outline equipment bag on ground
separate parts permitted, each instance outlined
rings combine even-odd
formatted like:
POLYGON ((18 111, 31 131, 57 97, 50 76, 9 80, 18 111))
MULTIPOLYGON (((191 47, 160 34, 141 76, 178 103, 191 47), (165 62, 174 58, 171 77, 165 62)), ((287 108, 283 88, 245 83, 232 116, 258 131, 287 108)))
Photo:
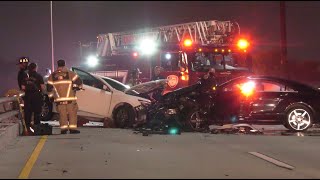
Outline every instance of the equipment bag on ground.
POLYGON ((45 124, 41 124, 34 126, 34 135, 52 135, 52 131, 53 127, 50 125, 46 123, 45 124))

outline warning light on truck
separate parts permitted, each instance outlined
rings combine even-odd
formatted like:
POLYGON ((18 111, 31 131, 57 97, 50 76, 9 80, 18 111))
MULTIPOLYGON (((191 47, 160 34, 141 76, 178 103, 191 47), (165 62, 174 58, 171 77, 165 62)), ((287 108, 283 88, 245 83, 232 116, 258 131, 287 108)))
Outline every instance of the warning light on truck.
POLYGON ((244 39, 240 39, 237 44, 238 48, 239 48, 243 50, 243 49, 247 49, 249 45, 249 42, 248 41, 244 39))
POLYGON ((189 47, 192 46, 192 41, 189 39, 185 39, 183 44, 184 44, 185 47, 189 47))

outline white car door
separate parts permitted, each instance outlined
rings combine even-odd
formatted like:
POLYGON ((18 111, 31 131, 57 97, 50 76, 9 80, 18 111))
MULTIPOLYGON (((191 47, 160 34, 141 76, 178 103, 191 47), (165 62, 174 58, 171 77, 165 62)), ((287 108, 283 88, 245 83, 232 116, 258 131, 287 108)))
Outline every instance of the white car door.
POLYGON ((81 70, 76 68, 72 68, 73 71, 78 74, 78 75, 81 79, 83 81, 83 85, 84 91, 78 91, 76 95, 79 108, 79 115, 83 115, 87 116, 98 117, 98 116, 107 117, 111 101, 112 93, 105 83, 96 78, 87 72, 81 70))

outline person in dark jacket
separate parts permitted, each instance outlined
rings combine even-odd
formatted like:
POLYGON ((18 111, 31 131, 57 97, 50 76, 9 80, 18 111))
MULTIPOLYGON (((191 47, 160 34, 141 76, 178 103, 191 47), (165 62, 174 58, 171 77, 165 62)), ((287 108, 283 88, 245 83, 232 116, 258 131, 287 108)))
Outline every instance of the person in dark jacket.
POLYGON ((199 99, 201 101, 199 102, 202 107, 208 107, 208 106, 210 103, 210 95, 215 91, 218 84, 217 83, 215 75, 215 70, 214 68, 210 68, 204 76, 200 79, 202 85, 200 90, 201 92, 199 99))
POLYGON ((141 84, 142 82, 139 76, 141 76, 139 75, 143 73, 138 69, 140 68, 136 68, 132 70, 130 74, 130 77, 127 84, 128 85, 131 87, 135 86, 136 85, 141 84))
POLYGON ((156 80, 165 79, 167 79, 165 77, 161 75, 162 68, 160 66, 156 66, 154 69, 154 76, 152 77, 152 81, 156 80))
POLYGON ((15 65, 19 65, 19 70, 17 79, 18 81, 18 85, 21 92, 22 88, 21 85, 23 81, 27 78, 28 78, 27 72, 27 68, 29 63, 29 59, 26 57, 22 57, 18 59, 18 63, 15 65))
POLYGON ((201 78, 201 82, 203 86, 202 87, 203 92, 211 91, 211 90, 215 89, 216 86, 217 88, 217 82, 215 74, 215 69, 211 67, 212 68, 209 68, 206 74, 201 78))
POLYGON ((21 86, 23 91, 25 92, 24 111, 25 120, 28 131, 30 131, 32 114, 34 114, 34 126, 36 126, 40 124, 40 115, 42 110, 43 100, 43 92, 45 91, 45 87, 44 83, 43 78, 37 71, 37 64, 35 63, 31 63, 28 67, 28 78, 27 78, 23 81, 21 86))

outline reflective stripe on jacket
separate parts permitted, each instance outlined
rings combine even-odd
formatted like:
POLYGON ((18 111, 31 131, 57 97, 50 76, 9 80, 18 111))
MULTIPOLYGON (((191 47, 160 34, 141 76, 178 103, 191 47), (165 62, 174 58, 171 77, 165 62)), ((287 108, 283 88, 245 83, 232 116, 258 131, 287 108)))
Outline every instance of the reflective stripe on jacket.
POLYGON ((54 102, 69 101, 74 101, 78 98, 76 98, 76 93, 73 89, 73 86, 76 85, 79 87, 83 86, 82 85, 82 81, 77 74, 71 71, 64 67, 65 68, 60 68, 51 74, 48 79, 48 96, 50 97, 54 97, 54 102))

